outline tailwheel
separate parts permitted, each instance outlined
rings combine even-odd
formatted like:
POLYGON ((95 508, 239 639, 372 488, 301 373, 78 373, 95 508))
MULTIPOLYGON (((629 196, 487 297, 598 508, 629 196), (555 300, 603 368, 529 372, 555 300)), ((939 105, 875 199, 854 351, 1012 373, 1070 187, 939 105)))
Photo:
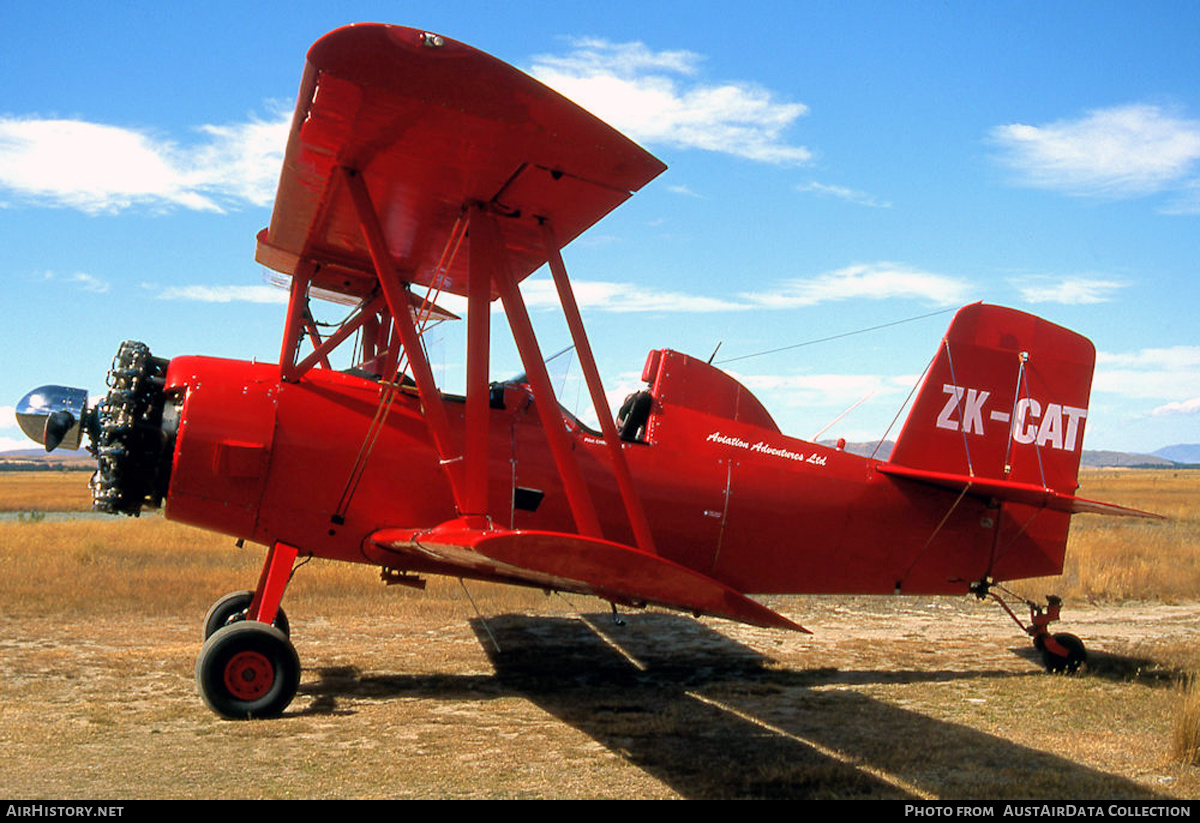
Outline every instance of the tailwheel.
POLYGON ((1059 621, 1062 601, 1057 595, 1047 595, 1045 607, 1031 600, 1024 600, 1030 611, 1029 626, 1022 622, 1001 595, 993 589, 999 589, 1011 596, 1017 596, 987 578, 971 584, 970 590, 978 599, 993 598, 1023 630, 1032 638, 1034 646, 1041 654, 1044 667, 1051 673, 1075 674, 1087 662, 1087 653, 1083 643, 1077 636, 1067 633, 1049 633, 1049 624, 1059 621))
POLYGON ((1087 661, 1087 654, 1083 643, 1077 636, 1067 633, 1059 633, 1038 638, 1035 640, 1041 652, 1045 668, 1052 673, 1061 673, 1074 674, 1087 661))
POLYGON ((199 654, 196 664, 197 686, 206 705, 216 713, 228 719, 250 719, 276 717, 282 714, 295 695, 300 681, 300 665, 298 656, 290 640, 280 629, 263 623, 242 620, 217 629, 206 641, 199 654))
MULTIPOLYGON (((203 640, 207 641, 217 630, 233 623, 245 620, 253 598, 254 593, 249 590, 229 593, 212 604, 204 619, 203 640)), ((290 626, 283 608, 279 607, 272 625, 279 629, 286 636, 290 635, 290 626)))

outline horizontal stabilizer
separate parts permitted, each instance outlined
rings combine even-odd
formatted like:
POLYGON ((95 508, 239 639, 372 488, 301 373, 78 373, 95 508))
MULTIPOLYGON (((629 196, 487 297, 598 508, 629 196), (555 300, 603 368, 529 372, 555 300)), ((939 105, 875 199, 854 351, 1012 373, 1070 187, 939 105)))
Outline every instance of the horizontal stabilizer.
POLYGON ((572 534, 541 531, 489 530, 472 528, 460 521, 450 521, 430 530, 382 529, 370 538, 379 547, 424 561, 494 579, 558 590, 588 594, 629 605, 652 604, 730 619, 757 626, 808 631, 797 624, 718 581, 634 547, 572 534))
POLYGON ((1085 499, 1034 484, 926 470, 916 469, 891 463, 884 463, 877 466, 879 471, 890 476, 905 478, 956 491, 963 491, 977 497, 993 498, 1000 501, 1017 503, 1075 514, 1083 513, 1163 519, 1161 515, 1107 503, 1085 499))

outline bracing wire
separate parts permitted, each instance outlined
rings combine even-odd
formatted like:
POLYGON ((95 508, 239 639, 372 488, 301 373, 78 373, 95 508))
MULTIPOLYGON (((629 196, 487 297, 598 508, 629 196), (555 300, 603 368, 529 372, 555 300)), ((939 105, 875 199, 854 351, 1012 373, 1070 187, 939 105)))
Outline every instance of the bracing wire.
POLYGON ((879 330, 920 320, 958 310, 956 306, 945 309, 865 328, 842 333, 822 338, 814 339, 790 345, 716 361, 714 365, 720 365, 795 349, 879 330))
POLYGON ((912 387, 908 395, 903 404, 897 409, 896 413, 888 427, 876 443, 871 455, 871 459, 875 459, 890 433, 895 426, 904 410, 912 400, 920 385, 922 385, 932 366, 936 359, 936 353, 926 366, 917 382, 912 387))
POLYGON ((458 578, 458 582, 480 621, 481 625, 491 641, 496 652, 501 654, 502 650, 497 639, 491 630, 486 617, 483 615, 467 587, 463 578, 458 578))
MULTIPOLYGON (((411 358, 408 352, 402 352, 397 358, 394 370, 381 381, 381 392, 375 415, 363 440, 334 515, 335 522, 343 520, 366 467, 366 463, 374 449, 392 407, 396 395, 402 387, 403 377, 411 358)), ((448 274, 466 233, 465 214, 460 214, 454 225, 421 305, 414 313, 419 336, 423 335, 430 322, 436 299, 441 292, 448 274)))

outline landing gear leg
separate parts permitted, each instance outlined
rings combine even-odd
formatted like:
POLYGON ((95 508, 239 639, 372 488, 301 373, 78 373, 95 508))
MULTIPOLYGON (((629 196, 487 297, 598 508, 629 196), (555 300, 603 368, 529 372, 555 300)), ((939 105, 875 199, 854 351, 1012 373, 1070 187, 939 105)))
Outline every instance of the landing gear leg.
POLYGON ((298 548, 277 541, 271 548, 265 561, 255 593, 248 610, 247 619, 267 623, 273 623, 291 575, 293 564, 299 552, 298 548))
MULTIPOLYGON (((246 619, 254 596, 253 591, 240 591, 229 593, 215 602, 210 608, 205 617, 204 624, 203 640, 207 640, 216 631, 231 623, 246 619)), ((282 607, 279 607, 275 618, 272 624, 278 628, 286 635, 290 634, 289 622, 282 607)))
MULTIPOLYGON (((1050 633, 1049 624, 1060 620, 1061 598, 1048 594, 1045 607, 1029 599, 1024 601, 1030 610, 1029 626, 1023 623, 1004 599, 992 589, 1001 588, 987 579, 971 585, 971 592, 980 599, 990 597, 996 601, 1033 641, 1035 647, 1041 652, 1044 666, 1051 673, 1076 673, 1087 661, 1087 653, 1083 643, 1077 636, 1067 633, 1050 633)), ((1012 592, 1004 590, 1006 594, 1016 597, 1012 592)))
POLYGON ((287 622, 280 605, 298 550, 284 543, 276 543, 268 554, 255 592, 235 593, 237 616, 231 612, 230 596, 223 598, 211 609, 205 625, 206 640, 196 661, 196 682, 203 701, 217 714, 230 719, 278 717, 291 702, 298 688, 301 670, 298 656, 287 634, 287 622), (221 611, 226 618, 219 621, 213 617, 214 610, 221 611))

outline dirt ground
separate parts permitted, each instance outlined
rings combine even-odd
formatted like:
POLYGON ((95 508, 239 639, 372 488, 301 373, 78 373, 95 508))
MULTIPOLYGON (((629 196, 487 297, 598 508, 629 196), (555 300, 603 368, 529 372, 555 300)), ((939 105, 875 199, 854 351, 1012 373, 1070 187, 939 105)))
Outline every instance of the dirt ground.
POLYGON ((1200 604, 1068 608, 1063 628, 1086 638, 1091 656, 1087 672, 1075 677, 1046 675, 1027 641, 997 606, 956 599, 802 598, 771 603, 815 632, 802 635, 658 613, 632 613, 620 627, 589 602, 548 598, 543 613, 456 619, 388 616, 337 622, 298 611, 289 616, 304 670, 300 693, 283 719, 249 722, 221 721, 207 711, 196 694, 192 672, 201 629, 185 620, 92 618, 77 623, 0 617, 0 795, 11 799, 260 798, 1073 798, 1192 798, 1200 794, 1196 767, 1173 764, 1168 753, 1183 673, 1160 661, 1192 642, 1200 625, 1200 604))

